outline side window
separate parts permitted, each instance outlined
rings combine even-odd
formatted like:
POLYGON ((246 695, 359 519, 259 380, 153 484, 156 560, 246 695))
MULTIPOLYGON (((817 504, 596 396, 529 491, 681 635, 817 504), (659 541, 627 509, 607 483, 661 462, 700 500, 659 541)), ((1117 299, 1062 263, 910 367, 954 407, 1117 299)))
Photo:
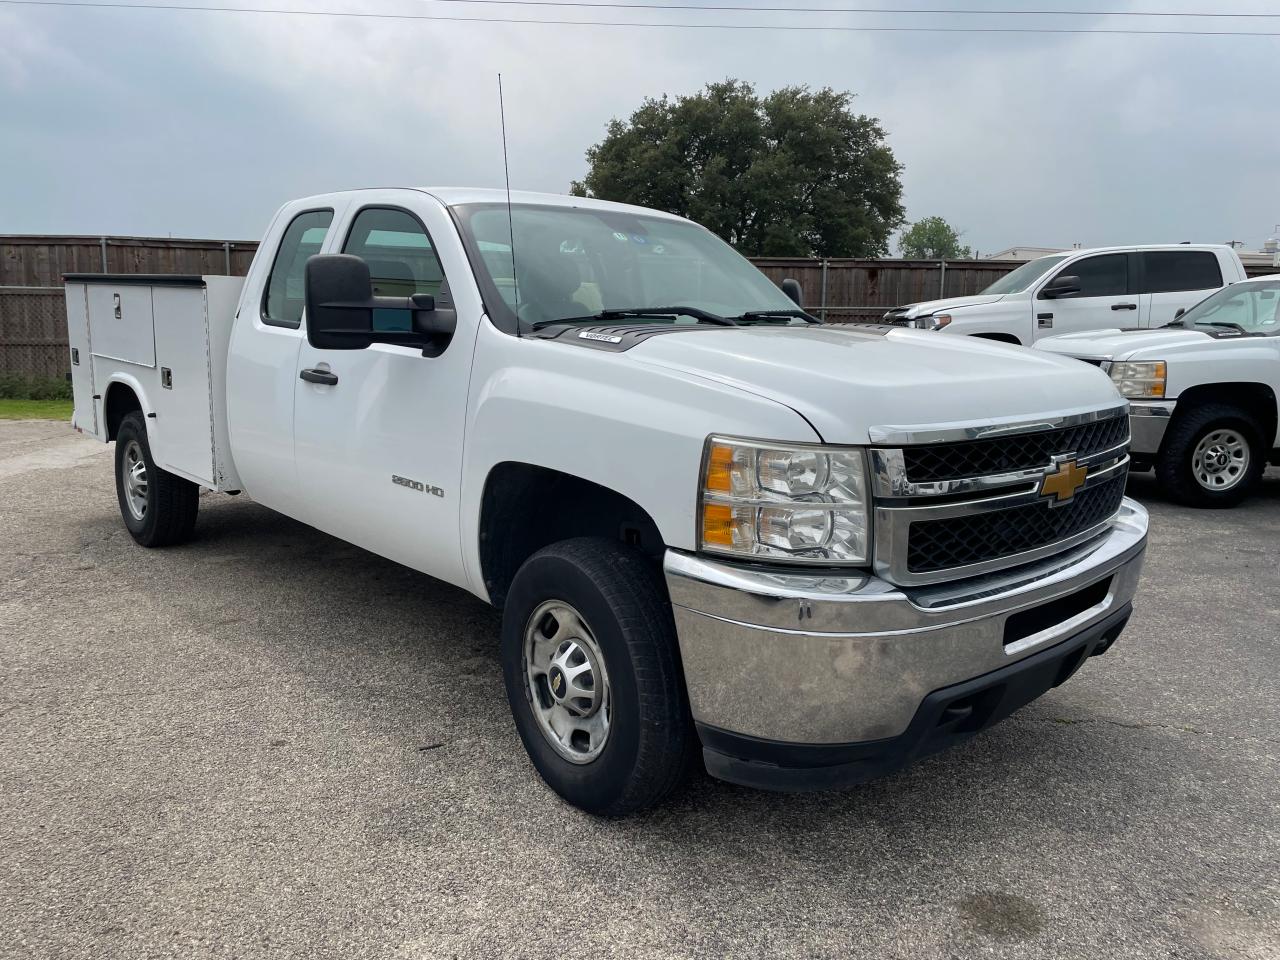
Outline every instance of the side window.
POLYGON ((1213 289, 1224 285, 1217 258, 1213 253, 1205 251, 1153 251, 1142 254, 1145 271, 1145 293, 1159 293, 1213 289))
POLYGON ((270 324, 295 328, 299 326, 304 306, 304 266, 311 256, 319 253, 333 217, 333 210, 318 210, 301 213, 292 220, 281 239, 266 286, 262 310, 262 320, 270 324))
POLYGON ((1128 256, 1124 254, 1107 254, 1087 258, 1068 265, 1059 271, 1059 275, 1078 276, 1080 283, 1080 293, 1076 294, 1075 298, 1118 296, 1128 294, 1128 256))
POLYGON ((444 283, 443 271, 426 229, 412 214, 399 209, 371 207, 363 210, 356 216, 344 244, 343 252, 361 257, 369 266, 375 296, 404 297, 420 294, 438 295, 444 283))

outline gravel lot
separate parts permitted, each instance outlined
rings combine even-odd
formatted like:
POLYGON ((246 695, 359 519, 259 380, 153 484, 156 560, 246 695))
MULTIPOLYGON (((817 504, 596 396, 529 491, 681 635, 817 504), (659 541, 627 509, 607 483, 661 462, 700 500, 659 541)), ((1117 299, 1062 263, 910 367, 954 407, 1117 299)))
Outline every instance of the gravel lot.
POLYGON ((757 793, 701 778, 666 809, 623 822, 597 821, 565 806, 536 779, 510 723, 497 660, 498 616, 470 597, 240 499, 205 496, 195 543, 152 552, 134 546, 117 515, 108 450, 50 422, 3 422, 0 433, 0 957, 828 957, 1280 958, 1280 475, 1271 471, 1262 496, 1234 512, 1194 512, 1163 503, 1146 476, 1130 488, 1153 512, 1152 544, 1134 618, 1118 646, 1071 681, 965 747, 851 792, 794 797, 757 793))

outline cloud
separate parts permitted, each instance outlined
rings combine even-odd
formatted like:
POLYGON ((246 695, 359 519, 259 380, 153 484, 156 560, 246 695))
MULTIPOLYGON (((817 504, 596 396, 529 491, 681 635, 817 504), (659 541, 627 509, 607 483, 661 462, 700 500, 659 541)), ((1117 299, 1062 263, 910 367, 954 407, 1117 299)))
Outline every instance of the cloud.
MULTIPOLYGON (((584 150, 599 139, 609 118, 628 115, 647 96, 686 93, 729 75, 752 81, 765 91, 791 82, 853 90, 856 109, 882 118, 904 170, 905 198, 912 218, 937 214, 966 230, 966 242, 986 251, 1009 245, 1241 239, 1256 247, 1272 226, 1277 152, 1272 40, 1239 38, 813 33, 686 31, 360 20, 223 14, 26 9, 0 13, 0 126, 11 146, 0 154, 0 178, 27 188, 0 196, 0 231, 103 232, 253 237, 280 203, 298 195, 351 186, 401 184, 502 184, 495 74, 504 73, 513 186, 561 192, 585 171, 584 150)), ((421 3, 386 0, 378 10, 436 11, 421 3)), ((674 13, 630 13, 630 18, 671 20, 674 13)), ((830 23, 887 22, 834 16, 830 23)), ((517 16, 556 16, 544 7, 517 16)), ((777 15, 751 22, 799 22, 777 15)))

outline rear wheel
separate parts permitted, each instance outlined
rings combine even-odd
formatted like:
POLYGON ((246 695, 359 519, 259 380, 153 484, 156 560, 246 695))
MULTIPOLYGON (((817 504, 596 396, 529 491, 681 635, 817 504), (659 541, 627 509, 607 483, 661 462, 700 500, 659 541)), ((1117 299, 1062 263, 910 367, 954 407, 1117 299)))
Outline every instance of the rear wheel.
POLYGON ((547 784, 567 801, 591 813, 613 816, 628 814, 657 804, 673 791, 684 773, 695 738, 690 727, 672 614, 658 574, 641 552, 606 539, 583 538, 557 543, 537 553, 521 567, 511 585, 504 610, 502 658, 508 698, 518 732, 533 763, 547 784))
POLYGON ((115 456, 116 482, 120 510, 126 527, 137 543, 149 547, 175 545, 189 539, 194 529, 198 508, 199 487, 195 484, 162 470, 156 466, 150 452, 145 425, 141 412, 133 412, 124 417, 117 432, 115 456))
POLYGON ((1166 435, 1156 466, 1157 476, 1162 486, 1176 499, 1188 505, 1207 508, 1231 507, 1239 503, 1256 487, 1265 468, 1265 460, 1259 440, 1260 431, 1254 421, 1237 408, 1216 404, 1209 404, 1192 410, 1175 420, 1166 435))

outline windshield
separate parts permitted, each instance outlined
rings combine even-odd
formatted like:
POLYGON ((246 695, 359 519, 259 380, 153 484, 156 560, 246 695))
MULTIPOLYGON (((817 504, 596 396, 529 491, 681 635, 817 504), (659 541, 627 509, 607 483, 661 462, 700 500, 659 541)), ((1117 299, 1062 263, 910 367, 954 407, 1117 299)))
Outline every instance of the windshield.
POLYGON ((1280 329, 1280 280, 1237 283, 1218 291, 1187 311, 1179 320, 1186 327, 1198 326, 1206 330, 1238 330, 1246 333, 1275 335, 1280 329))
MULTIPOLYGON (((748 261, 707 229, 689 222, 609 210, 528 205, 514 205, 509 228, 506 204, 476 204, 455 207, 465 238, 481 260, 486 276, 481 277, 482 284, 498 294, 508 314, 518 313, 522 328, 595 315, 607 310, 628 311, 680 306, 720 317, 739 317, 754 312, 794 313, 797 305, 748 261), (511 231, 515 238, 515 276, 512 268, 511 231)), ((637 322, 698 323, 697 316, 673 314, 636 318, 637 322)))
POLYGON ((1023 292, 1048 272, 1063 262, 1067 256, 1049 256, 1030 261, 1017 268, 983 290, 981 294, 994 295, 1003 295, 1023 292))

